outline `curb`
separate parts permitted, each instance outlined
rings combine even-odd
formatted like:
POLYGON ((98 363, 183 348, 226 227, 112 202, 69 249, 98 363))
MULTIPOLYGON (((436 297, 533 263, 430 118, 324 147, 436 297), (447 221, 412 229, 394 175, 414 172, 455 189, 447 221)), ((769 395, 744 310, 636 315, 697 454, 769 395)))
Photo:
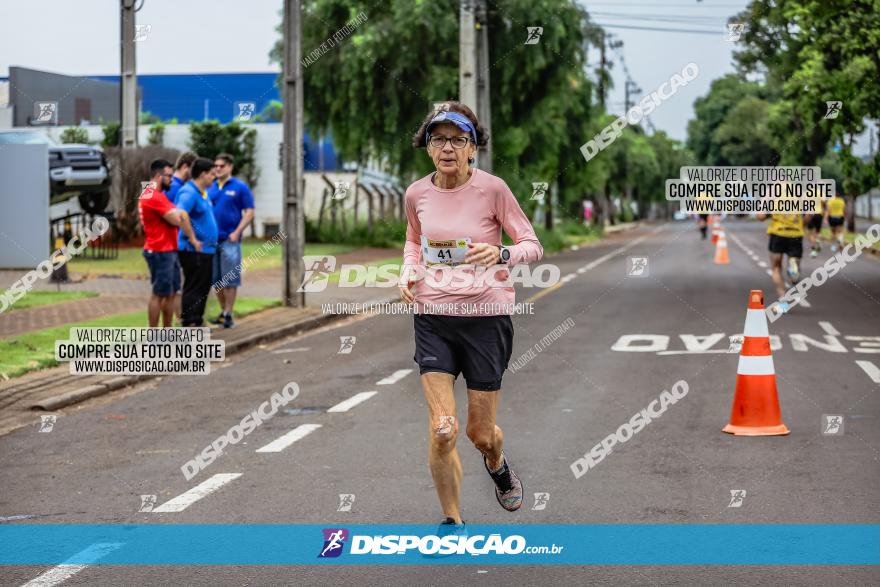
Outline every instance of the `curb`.
MULTIPOLYGON (((92 384, 65 393, 57 396, 52 396, 30 406, 30 410, 54 411, 137 383, 162 376, 163 375, 136 375, 116 377, 101 383, 92 384)), ((243 339, 231 342, 226 345, 226 354, 235 354, 263 342, 280 339, 307 331, 316 329, 327 324, 350 317, 356 314, 328 314, 316 316, 289 324, 281 325, 274 329, 256 333, 243 339)), ((385 299, 377 300, 368 303, 384 303, 398 301, 398 296, 385 299)))

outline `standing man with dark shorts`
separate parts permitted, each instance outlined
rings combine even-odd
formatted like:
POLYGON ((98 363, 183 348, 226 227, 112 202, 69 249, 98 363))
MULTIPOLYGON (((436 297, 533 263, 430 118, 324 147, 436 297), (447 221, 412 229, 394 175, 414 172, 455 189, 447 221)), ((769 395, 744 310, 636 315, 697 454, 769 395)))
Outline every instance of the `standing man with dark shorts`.
POLYGON ((218 243, 217 252, 214 258, 213 283, 220 304, 221 312, 217 319, 210 321, 214 324, 222 324, 225 329, 234 327, 233 312, 237 289, 241 285, 242 237, 244 229, 251 223, 254 217, 254 201, 249 185, 233 176, 234 160, 232 156, 226 153, 221 153, 214 160, 214 170, 217 178, 208 191, 218 229, 218 243))
POLYGON ((175 301, 181 288, 180 277, 181 270, 177 254, 178 238, 177 227, 180 227, 197 251, 201 251, 201 244, 195 236, 187 214, 175 208, 164 193, 169 188, 172 175, 172 167, 170 162, 160 159, 152 162, 150 168, 150 183, 142 192, 138 202, 140 218, 145 237, 143 254, 147 262, 150 273, 152 292, 148 305, 148 322, 150 327, 157 327, 161 313, 163 327, 171 327, 175 301))
POLYGON ((205 305, 211 289, 213 264, 213 257, 216 250, 217 236, 217 226, 214 217, 211 203, 206 191, 214 181, 213 162, 207 159, 199 158, 193 163, 191 179, 177 193, 177 207, 189 214, 195 236, 201 243, 201 250, 184 234, 179 234, 178 243, 178 253, 184 276, 181 320, 183 326, 203 327, 203 317, 205 305))
POLYGON ((429 465, 445 520, 441 523, 439 534, 465 534, 460 508, 462 469, 456 446, 459 429, 454 393, 454 380, 462 373, 467 385, 467 437, 483 455, 484 465, 495 486, 495 498, 507 512, 521 508, 524 488, 503 451, 503 432, 496 422, 502 378, 512 352, 514 291, 506 267, 539 260, 544 252, 531 225, 505 181, 472 166, 478 146, 487 144, 489 136, 469 107, 457 102, 448 102, 427 116, 413 140, 413 146, 426 149, 437 170, 409 186, 405 198, 407 228, 400 291, 403 301, 414 304, 415 356, 428 409, 429 465), (443 279, 442 275, 461 267, 474 273, 493 268, 502 283, 476 282, 463 286, 443 279), (413 280, 413 272, 441 274, 439 286, 436 278, 413 280), (516 244, 505 248, 501 243, 502 228, 516 244))

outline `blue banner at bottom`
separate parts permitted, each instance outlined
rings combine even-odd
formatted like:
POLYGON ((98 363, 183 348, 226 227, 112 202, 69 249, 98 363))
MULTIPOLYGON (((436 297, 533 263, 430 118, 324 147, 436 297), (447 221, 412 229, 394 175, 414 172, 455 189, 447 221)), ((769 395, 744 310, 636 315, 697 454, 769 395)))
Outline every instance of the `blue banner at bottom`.
POLYGON ((531 525, 468 525, 464 534, 438 535, 438 526, 416 525, 82 525, 21 524, 0 526, 0 565, 98 564, 129 565, 272 565, 337 564, 452 564, 703 565, 873 565, 880 563, 880 525, 766 524, 744 525, 531 525))

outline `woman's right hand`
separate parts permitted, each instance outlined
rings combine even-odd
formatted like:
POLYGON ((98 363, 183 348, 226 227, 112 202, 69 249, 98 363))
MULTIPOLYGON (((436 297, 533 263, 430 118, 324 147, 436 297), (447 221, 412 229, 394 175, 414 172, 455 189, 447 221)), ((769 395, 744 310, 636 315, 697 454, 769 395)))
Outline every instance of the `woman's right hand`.
POLYGON ((398 286, 401 298, 405 303, 410 304, 414 303, 414 294, 412 290, 412 287, 415 282, 408 279, 405 284, 400 282, 398 286))

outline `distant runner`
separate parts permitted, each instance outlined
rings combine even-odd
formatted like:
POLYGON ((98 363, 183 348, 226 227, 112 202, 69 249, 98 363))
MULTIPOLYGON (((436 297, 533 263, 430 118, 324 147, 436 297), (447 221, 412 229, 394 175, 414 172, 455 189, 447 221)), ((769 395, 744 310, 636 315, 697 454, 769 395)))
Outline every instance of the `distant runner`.
POLYGON ((811 245, 811 249, 810 254, 811 258, 815 258, 821 250, 821 243, 819 239, 824 217, 823 206, 823 200, 817 200, 816 212, 810 216, 806 226, 807 230, 807 235, 811 245))
POLYGON ((845 211, 846 203, 840 192, 837 192, 836 196, 827 203, 827 213, 828 223, 832 233, 832 252, 836 252, 838 249, 842 249, 844 244, 844 233, 845 211))
MULTIPOLYGON (((778 298, 782 299, 787 289, 799 281, 800 266, 803 250, 804 222, 802 214, 772 214, 767 232, 769 236, 769 255, 772 274, 770 274, 775 286, 778 298), (788 256, 788 261, 785 272, 787 279, 787 284, 783 277, 783 256, 788 256)), ((777 307, 783 312, 787 312, 791 308, 786 302, 780 301, 777 307)), ((767 214, 759 214, 757 219, 762 220, 768 218, 767 214)))

